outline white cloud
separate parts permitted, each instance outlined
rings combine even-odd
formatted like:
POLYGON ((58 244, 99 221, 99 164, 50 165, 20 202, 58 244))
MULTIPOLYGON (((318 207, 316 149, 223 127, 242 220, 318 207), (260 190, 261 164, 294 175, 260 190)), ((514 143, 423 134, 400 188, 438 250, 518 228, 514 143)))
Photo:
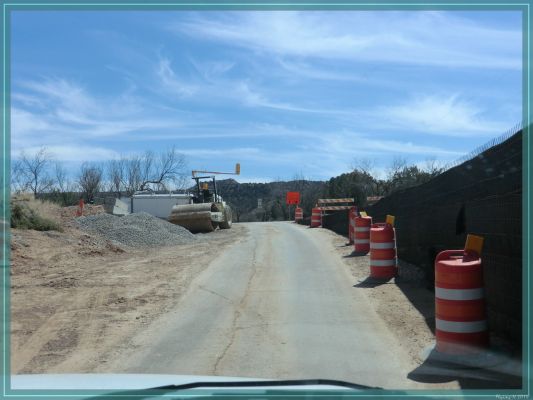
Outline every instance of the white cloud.
MULTIPOLYGON (((71 144, 67 145, 59 145, 45 146, 47 151, 53 158, 55 160, 63 162, 79 162, 87 160, 94 161, 104 161, 116 158, 120 155, 113 150, 101 147, 92 147, 80 144, 78 145, 71 144)), ((24 152, 30 156, 38 152, 42 148, 38 146, 33 146, 24 148, 24 152)), ((14 152, 13 157, 17 157, 18 153, 14 152)))
POLYGON ((144 141, 151 141, 150 134, 159 130, 165 131, 181 127, 183 123, 175 117, 176 112, 164 114, 134 96, 131 88, 115 96, 101 97, 91 94, 80 85, 74 82, 61 79, 45 79, 41 81, 25 81, 17 82, 15 91, 12 96, 11 119, 10 133, 11 137, 11 153, 14 158, 23 150, 27 152, 35 151, 43 146, 47 147, 57 160, 70 162, 99 161, 115 158, 117 154, 116 150, 107 148, 104 141, 123 139, 133 135, 142 136, 144 141))
POLYGON ((209 82, 213 82, 213 80, 219 78, 229 71, 235 66, 235 62, 225 61, 206 61, 200 62, 192 58, 189 59, 189 60, 196 70, 202 77, 205 80, 209 82))
MULTIPOLYGON (((157 73, 163 90, 179 97, 186 98, 190 101, 203 102, 201 103, 214 102, 219 104, 225 101, 230 100, 235 103, 249 107, 261 107, 286 111, 309 112, 324 112, 320 110, 308 109, 304 107, 299 107, 288 103, 273 101, 256 89, 252 89, 250 83, 244 80, 226 80, 219 77, 215 80, 215 74, 210 72, 200 71, 201 76, 207 81, 203 83, 185 84, 182 80, 178 80, 169 60, 163 57, 159 62, 157 68, 157 73)), ((232 65, 219 65, 216 67, 210 67, 220 71, 231 68, 232 65)))
POLYGON ((408 141, 402 141, 386 139, 374 139, 360 135, 347 133, 343 135, 335 134, 328 135, 324 140, 320 147, 322 151, 326 151, 332 154, 349 154, 360 155, 388 153, 414 155, 423 155, 458 156, 465 153, 461 151, 445 149, 439 147, 419 145, 408 141))
POLYGON ((175 118, 160 118, 160 114, 142 100, 137 98, 131 93, 131 89, 121 94, 111 97, 99 97, 89 94, 83 87, 76 83, 60 79, 49 79, 41 82, 31 81, 17 82, 17 90, 12 94, 11 123, 11 137, 14 144, 26 137, 33 137, 36 142, 51 141, 63 141, 65 137, 87 140, 125 134, 142 130, 164 129, 179 127, 183 123, 175 118))
POLYGON ((260 52, 282 56, 305 57, 359 61, 376 61, 454 67, 499 68, 521 69, 522 64, 521 49, 522 34, 520 26, 513 30, 498 29, 456 16, 451 12, 362 12, 278 12, 247 12, 204 15, 199 14, 188 21, 174 24, 169 27, 174 32, 231 44, 260 52))
POLYGON ((51 129, 52 127, 46 120, 38 115, 16 107, 11 107, 11 131, 12 135, 16 138, 34 133, 38 133, 42 131, 46 131, 51 129))
POLYGON ((195 93, 197 89, 193 85, 185 83, 177 78, 176 74, 172 68, 170 60, 167 58, 160 58, 157 68, 157 74, 161 81, 163 89, 171 92, 179 96, 189 96, 195 93))
POLYGON ((11 93, 11 101, 19 102, 25 106, 32 107, 42 108, 45 106, 41 99, 40 99, 36 96, 26 94, 18 93, 11 93))
POLYGON ((294 106, 290 104, 281 102, 275 102, 268 99, 265 95, 254 89, 251 89, 249 83, 242 81, 236 84, 235 91, 235 97, 241 100, 244 105, 251 107, 263 107, 268 108, 288 111, 311 112, 316 112, 313 110, 294 106))
POLYGON ((314 67, 311 63, 300 61, 291 61, 280 58, 278 62, 280 66, 295 78, 315 79, 320 80, 343 81, 363 83, 382 84, 388 84, 382 81, 374 80, 371 81, 366 77, 353 72, 349 73, 345 72, 340 72, 337 70, 326 69, 325 67, 320 68, 314 67))
POLYGON ((261 153, 261 149, 254 147, 239 147, 235 148, 198 148, 180 149, 180 153, 194 157, 209 157, 223 156, 224 158, 231 157, 248 157, 251 155, 256 155, 261 153))
POLYGON ((409 100, 403 104, 378 108, 375 113, 383 118, 384 122, 388 122, 394 127, 432 134, 443 134, 451 136, 462 136, 475 134, 482 135, 489 135, 503 132, 508 127, 500 122, 491 121, 485 117, 482 109, 475 105, 462 99, 458 94, 452 95, 422 95, 409 100))
MULTIPOLYGON (((296 105, 286 102, 274 101, 270 99, 264 94, 257 89, 252 89, 247 82, 242 81, 235 84, 234 92, 237 98, 241 100, 244 105, 251 107, 261 107, 284 111, 304 113, 320 114, 344 116, 353 116, 353 112, 347 110, 315 108, 296 105)), ((234 97, 234 95, 230 95, 230 97, 234 97)))
MULTIPOLYGON (((243 174, 238 180, 244 182, 249 178, 244 175, 248 166, 252 166, 254 170, 270 171, 274 162, 277 171, 284 170, 283 176, 287 179, 299 171, 305 171, 305 175, 312 179, 327 179, 348 171, 356 158, 378 157, 382 160, 392 159, 396 156, 403 156, 415 162, 433 157, 444 162, 453 160, 466 153, 461 149, 448 149, 436 146, 428 146, 397 140, 371 138, 362 134, 353 132, 306 132, 305 136, 299 131, 295 131, 291 135, 289 129, 284 128, 289 139, 284 145, 273 148, 269 146, 265 146, 211 149, 187 149, 182 151, 193 159, 197 165, 209 165, 213 159, 230 159, 235 162, 241 162, 243 174)), ((268 172, 256 182, 276 180, 274 176, 268 176, 268 172)), ((382 173, 385 167, 378 165, 374 168, 378 173, 382 173)))

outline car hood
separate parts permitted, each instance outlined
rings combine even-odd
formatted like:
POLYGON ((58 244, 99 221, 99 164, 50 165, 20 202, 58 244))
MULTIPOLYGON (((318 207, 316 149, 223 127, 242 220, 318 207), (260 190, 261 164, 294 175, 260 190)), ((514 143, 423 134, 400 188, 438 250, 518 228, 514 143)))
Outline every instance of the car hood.
POLYGON ((98 390, 133 390, 150 388, 171 385, 178 385, 202 381, 202 382, 255 381, 260 379, 247 378, 211 376, 191 375, 153 374, 89 374, 33 374, 11 375, 11 388, 14 390, 24 389, 25 390, 73 390, 77 389, 98 390))
MULTIPOLYGON (((138 390, 162 387, 172 385, 183 385, 198 382, 251 382, 264 381, 266 386, 254 386, 253 390, 272 389, 268 379, 235 377, 192 375, 152 374, 23 374, 11 376, 11 390, 18 390, 105 390, 138 390)), ((314 385, 288 385, 281 388, 277 385, 276 389, 290 390, 294 389, 317 390, 355 390, 339 386, 333 385, 314 385)))

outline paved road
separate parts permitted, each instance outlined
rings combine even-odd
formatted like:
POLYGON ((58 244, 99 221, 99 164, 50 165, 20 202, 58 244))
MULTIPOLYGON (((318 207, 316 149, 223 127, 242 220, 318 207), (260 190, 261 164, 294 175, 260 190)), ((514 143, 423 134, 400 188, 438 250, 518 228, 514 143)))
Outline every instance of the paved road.
POLYGON ((312 229, 285 222, 245 224, 251 233, 247 238, 225 251, 197 278, 176 309, 155 323, 134 340, 139 351, 125 359, 116 360, 115 364, 123 367, 122 372, 138 372, 234 376, 265 378, 320 378, 335 379, 388 388, 412 388, 418 386, 405 377, 414 367, 385 325, 371 308, 362 290, 355 288, 347 268, 332 247, 326 234, 319 229, 312 229))

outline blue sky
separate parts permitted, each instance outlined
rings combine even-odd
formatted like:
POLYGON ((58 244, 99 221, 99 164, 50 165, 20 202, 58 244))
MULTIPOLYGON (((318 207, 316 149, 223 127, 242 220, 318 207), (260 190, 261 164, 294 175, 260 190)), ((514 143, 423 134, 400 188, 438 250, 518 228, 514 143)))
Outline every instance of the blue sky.
POLYGON ((241 162, 240 182, 290 179, 299 173, 310 179, 327 179, 347 171, 362 158, 373 161, 376 171, 384 171, 397 156, 422 165, 429 157, 447 163, 504 132, 522 119, 522 21, 520 12, 441 12, 433 11, 377 12, 317 11, 295 12, 158 12, 113 11, 109 12, 17 11, 12 13, 11 72, 11 142, 13 158, 23 149, 31 153, 43 145, 74 171, 81 161, 105 161, 123 155, 162 150, 173 145, 187 156, 190 169, 232 170, 235 162, 241 162))

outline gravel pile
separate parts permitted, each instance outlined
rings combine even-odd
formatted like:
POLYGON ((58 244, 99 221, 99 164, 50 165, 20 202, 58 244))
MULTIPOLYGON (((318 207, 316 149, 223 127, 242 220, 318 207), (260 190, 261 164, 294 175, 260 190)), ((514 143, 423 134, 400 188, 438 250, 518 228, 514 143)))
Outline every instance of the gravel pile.
POLYGON ((101 214, 77 218, 76 220, 83 230, 96 232, 111 241, 117 242, 120 244, 135 247, 142 247, 163 246, 188 243, 198 239, 186 229, 178 225, 175 225, 144 212, 139 213, 135 213, 120 217, 109 214, 101 214))

